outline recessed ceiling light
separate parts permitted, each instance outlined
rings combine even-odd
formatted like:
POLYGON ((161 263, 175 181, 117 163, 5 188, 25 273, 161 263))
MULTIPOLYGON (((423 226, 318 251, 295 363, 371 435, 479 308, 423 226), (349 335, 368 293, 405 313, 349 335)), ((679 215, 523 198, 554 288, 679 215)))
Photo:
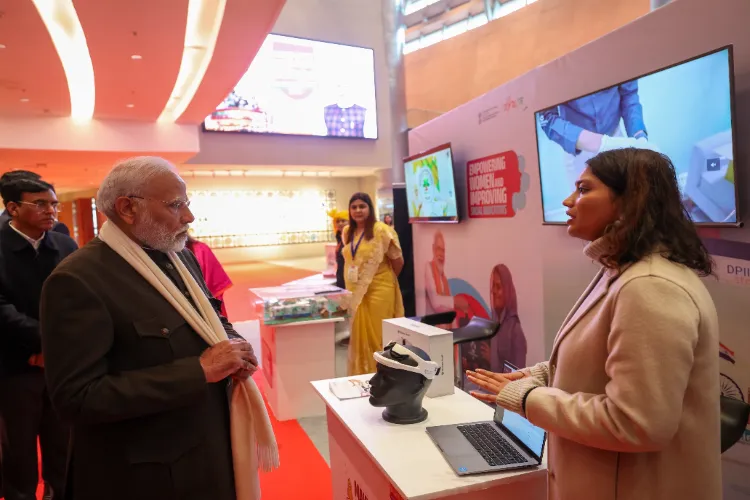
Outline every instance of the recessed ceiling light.
POLYGON ((133 108, 134 106, 134 104, 126 104, 126 107, 129 108, 133 108))
POLYGON ((5 49, 6 47, 6 45, 2 44, 0 44, 0 49, 5 49))
POLYGON ((20 102, 25 103, 29 102, 31 100, 28 98, 22 98, 21 97, 20 102))
POLYGON ((133 54, 132 56, 131 54, 131 59, 134 60, 141 60, 142 58, 142 56, 138 54, 133 54))
POLYGON ((70 116, 74 121, 83 122, 88 122, 93 116, 96 98, 96 92, 93 66, 85 35, 74 5, 72 0, 32 0, 44 23, 51 38, 63 67, 68 85, 68 91, 70 95, 70 116))

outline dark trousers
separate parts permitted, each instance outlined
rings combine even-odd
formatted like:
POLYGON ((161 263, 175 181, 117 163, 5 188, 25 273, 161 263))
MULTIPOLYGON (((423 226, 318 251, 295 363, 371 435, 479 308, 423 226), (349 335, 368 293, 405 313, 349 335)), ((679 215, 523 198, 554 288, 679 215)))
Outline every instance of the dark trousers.
POLYGON ((2 462, 3 488, 6 500, 34 500, 39 479, 37 445, 37 437, 41 448, 42 466, 42 478, 52 488, 55 498, 62 498, 65 479, 66 464, 69 435, 68 431, 60 422, 52 407, 47 391, 43 371, 38 371, 0 378, 0 418, 2 422, 2 462))

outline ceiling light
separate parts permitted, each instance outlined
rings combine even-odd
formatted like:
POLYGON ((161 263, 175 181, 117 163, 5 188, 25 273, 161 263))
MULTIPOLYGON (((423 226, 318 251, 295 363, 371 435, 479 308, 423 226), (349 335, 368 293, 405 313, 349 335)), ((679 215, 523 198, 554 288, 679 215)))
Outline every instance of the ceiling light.
POLYGON ((331 172, 327 171, 322 171, 317 173, 317 175, 321 177, 331 177, 331 172))
POLYGON ((141 60, 142 58, 142 56, 138 54, 133 54, 132 56, 131 54, 131 59, 134 60, 141 60))
POLYGON ((126 104, 126 107, 129 108, 133 108, 134 106, 134 104, 126 104))
POLYGON ((21 97, 20 102, 25 103, 29 102, 31 100, 28 98, 22 98, 21 97))
POLYGON ((71 108, 71 117, 77 121, 87 121, 93 117, 95 102, 95 84, 93 67, 85 36, 72 0, 32 0, 38 11, 51 37, 62 64, 66 76, 70 98, 71 108))
POLYGON ((317 177, 317 172, 313 171, 306 171, 301 174, 305 177, 317 177))
POLYGON ((223 170, 215 170, 214 169, 213 174, 215 177, 226 177, 230 175, 229 171, 223 170))
POLYGON ((285 177, 300 177, 302 176, 302 172, 294 171, 285 171, 284 174, 285 177))
POLYGON ((213 173, 212 171, 204 170, 200 170, 196 171, 193 171, 193 176, 196 177, 213 177, 213 173))
POLYGON ((6 47, 6 45, 2 44, 0 44, 0 49, 5 49, 6 47))
POLYGON ((224 14, 226 4, 226 0, 189 0, 184 48, 178 76, 170 97, 157 121, 164 122, 175 122, 184 112, 192 100, 205 74, 212 57, 224 14))
POLYGON ((245 172, 242 170, 231 170, 230 172, 229 170, 229 175, 235 177, 243 177, 245 172))

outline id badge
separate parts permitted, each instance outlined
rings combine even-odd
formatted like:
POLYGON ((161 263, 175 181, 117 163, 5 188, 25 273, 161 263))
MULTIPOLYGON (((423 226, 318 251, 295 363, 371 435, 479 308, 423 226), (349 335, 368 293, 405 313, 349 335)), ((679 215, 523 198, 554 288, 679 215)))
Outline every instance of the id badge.
POLYGON ((352 265, 348 267, 347 272, 347 280, 351 283, 356 283, 358 279, 358 271, 357 267, 352 265))

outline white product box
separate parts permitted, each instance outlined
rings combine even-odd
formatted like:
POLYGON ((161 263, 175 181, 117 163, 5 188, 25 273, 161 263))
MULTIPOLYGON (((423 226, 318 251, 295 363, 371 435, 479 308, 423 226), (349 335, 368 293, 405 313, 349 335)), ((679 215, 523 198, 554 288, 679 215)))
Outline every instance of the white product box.
POLYGON ((383 320, 383 347, 394 340, 403 345, 412 345, 421 349, 427 353, 432 361, 436 362, 440 367, 440 371, 433 381, 426 395, 431 398, 454 394, 454 375, 453 336, 452 332, 405 318, 383 320))

